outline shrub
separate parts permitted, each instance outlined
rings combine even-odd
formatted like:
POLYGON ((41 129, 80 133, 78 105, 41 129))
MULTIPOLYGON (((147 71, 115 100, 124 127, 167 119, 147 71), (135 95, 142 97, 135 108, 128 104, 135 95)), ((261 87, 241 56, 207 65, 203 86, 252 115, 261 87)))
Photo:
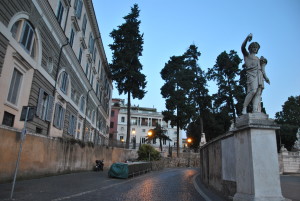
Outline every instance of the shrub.
POLYGON ((141 145, 138 151, 138 160, 147 160, 148 162, 149 158, 149 152, 150 154, 150 158, 151 162, 153 160, 159 160, 160 158, 160 153, 151 146, 152 145, 146 144, 142 144, 144 145, 141 145))

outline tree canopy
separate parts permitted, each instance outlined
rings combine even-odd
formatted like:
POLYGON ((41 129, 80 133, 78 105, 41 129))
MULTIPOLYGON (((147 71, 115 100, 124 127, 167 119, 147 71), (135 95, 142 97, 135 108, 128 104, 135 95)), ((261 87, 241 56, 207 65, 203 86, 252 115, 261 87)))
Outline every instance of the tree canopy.
POLYGON ((124 17, 125 21, 122 25, 118 26, 118 29, 114 29, 110 34, 114 41, 113 44, 109 45, 113 53, 112 58, 112 62, 110 65, 112 75, 112 79, 116 82, 116 87, 121 95, 123 93, 128 95, 127 122, 127 130, 126 147, 129 148, 130 134, 130 102, 131 94, 133 98, 142 99, 146 93, 145 89, 147 84, 145 75, 141 73, 142 68, 142 64, 140 63, 139 56, 142 56, 143 46, 143 34, 140 34, 139 28, 141 21, 138 19, 140 11, 137 4, 132 7, 130 13, 124 17))
POLYGON ((275 119, 276 123, 280 124, 280 129, 277 133, 278 147, 282 144, 289 150, 292 150, 294 144, 297 139, 296 136, 297 131, 300 126, 300 96, 290 96, 287 101, 286 101, 282 107, 282 111, 276 113, 275 115, 275 119))
POLYGON ((191 101, 191 96, 190 96, 197 74, 197 67, 196 62, 201 53, 197 51, 197 47, 195 45, 191 45, 188 49, 183 55, 179 56, 172 56, 161 71, 161 76, 165 83, 161 88, 161 92, 162 96, 166 99, 166 110, 162 112, 165 121, 170 121, 172 126, 177 126, 177 156, 179 153, 179 130, 185 128, 189 124, 191 120, 195 115, 195 102, 191 101))

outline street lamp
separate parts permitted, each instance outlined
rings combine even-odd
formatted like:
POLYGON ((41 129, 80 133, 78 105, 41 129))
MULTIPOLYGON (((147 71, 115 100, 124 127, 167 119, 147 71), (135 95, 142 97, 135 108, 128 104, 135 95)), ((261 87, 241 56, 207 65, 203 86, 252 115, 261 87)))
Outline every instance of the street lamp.
POLYGON ((188 162, 188 167, 190 167, 190 156, 191 155, 190 148, 191 150, 190 146, 191 148, 192 139, 190 138, 187 139, 189 149, 189 153, 188 162))
MULTIPOLYGON (((150 144, 149 136, 150 138, 152 135, 152 130, 149 130, 148 133, 148 143, 150 144)), ((149 163, 150 161, 150 148, 149 150, 149 163)))
POLYGON ((121 141, 123 144, 124 149, 125 149, 125 145, 124 140, 122 137, 121 141))
POLYGON ((135 134, 136 136, 136 131, 134 130, 132 130, 133 140, 133 149, 136 149, 136 137, 135 134))

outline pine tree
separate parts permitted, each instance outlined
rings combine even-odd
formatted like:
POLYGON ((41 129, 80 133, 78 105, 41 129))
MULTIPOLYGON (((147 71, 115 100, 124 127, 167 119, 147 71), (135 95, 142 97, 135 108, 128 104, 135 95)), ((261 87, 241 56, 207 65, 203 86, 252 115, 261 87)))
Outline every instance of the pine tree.
MULTIPOLYGON (((237 78, 240 74, 239 64, 240 64, 242 60, 240 58, 234 50, 231 50, 229 54, 225 51, 220 54, 217 58, 216 63, 213 67, 208 70, 208 79, 216 81, 219 88, 217 93, 213 95, 214 99, 214 108, 220 113, 225 113, 229 112, 230 116, 226 117, 226 120, 231 120, 236 121, 237 112, 237 108, 239 108, 236 104, 237 100, 241 101, 241 97, 243 92, 243 90, 239 87, 237 78)), ((227 124, 225 130, 229 129, 230 123, 229 126, 227 124)))
POLYGON ((113 44, 109 45, 113 53, 112 63, 110 65, 112 76, 112 78, 116 83, 119 94, 123 93, 128 95, 127 116, 127 130, 126 147, 129 148, 130 136, 130 118, 131 96, 134 98, 142 99, 146 93, 145 89, 146 85, 146 76, 141 73, 142 65, 139 60, 139 56, 142 56, 143 46, 143 34, 140 34, 139 28, 141 21, 138 19, 140 11, 137 4, 133 4, 135 5, 131 8, 131 13, 124 17, 125 21, 122 25, 118 26, 118 29, 114 29, 110 34, 114 41, 113 44))
POLYGON ((191 54, 195 49, 192 44, 189 49, 181 56, 172 56, 169 61, 165 65, 161 72, 161 76, 165 83, 161 88, 161 92, 162 96, 166 99, 166 110, 162 112, 165 121, 170 121, 171 126, 177 126, 177 156, 179 156, 179 129, 185 129, 195 115, 195 103, 191 101, 191 97, 190 94, 193 87, 194 81, 196 78, 195 68, 196 66, 192 64, 194 62, 192 58, 193 57, 197 59, 200 54, 201 53, 191 54))

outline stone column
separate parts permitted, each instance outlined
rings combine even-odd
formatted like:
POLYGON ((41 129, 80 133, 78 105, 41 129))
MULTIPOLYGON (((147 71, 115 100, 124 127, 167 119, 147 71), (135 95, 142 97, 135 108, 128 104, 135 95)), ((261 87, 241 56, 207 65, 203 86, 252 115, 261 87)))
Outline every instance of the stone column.
POLYGON ((234 133, 236 156, 236 181, 237 191, 233 199, 235 201, 281 201, 286 200, 282 195, 280 181, 278 158, 276 142, 276 137, 275 130, 279 128, 273 120, 269 119, 267 115, 263 113, 250 113, 241 116, 237 119, 235 127, 233 131, 234 133))

